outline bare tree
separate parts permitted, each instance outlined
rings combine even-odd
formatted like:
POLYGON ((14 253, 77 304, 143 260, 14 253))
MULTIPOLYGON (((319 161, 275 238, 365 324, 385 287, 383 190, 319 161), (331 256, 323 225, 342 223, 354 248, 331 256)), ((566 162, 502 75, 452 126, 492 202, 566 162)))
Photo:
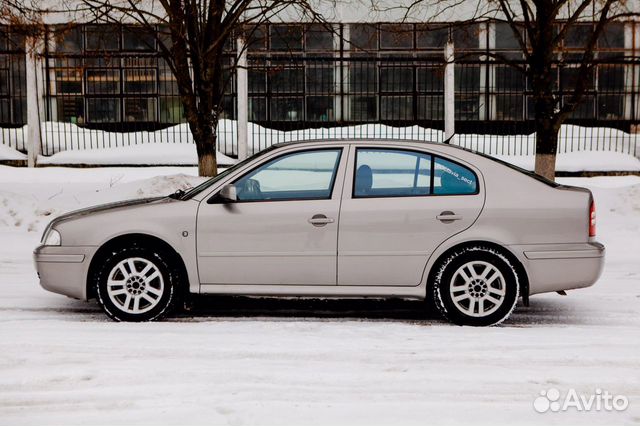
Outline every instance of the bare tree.
MULTIPOLYGON (((590 78, 597 63, 595 49, 607 25, 613 21, 638 15, 637 5, 633 6, 631 0, 475 0, 470 6, 471 0, 415 0, 403 9, 406 20, 418 9, 432 7, 434 11, 432 15, 440 17, 452 14, 456 15, 461 7, 468 9, 469 15, 462 24, 490 20, 507 23, 511 29, 525 60, 517 61, 494 52, 488 54, 524 73, 529 83, 535 112, 536 151, 535 172, 550 179, 554 179, 558 136, 561 126, 579 106, 590 86, 590 78), (557 56, 568 34, 580 23, 591 23, 582 27, 583 47, 578 58, 571 58, 573 66, 577 68, 577 78, 572 82, 565 82, 563 86, 564 98, 562 102, 555 88, 556 82, 554 71, 568 59, 557 56)), ((402 6, 392 6, 396 10, 402 6)))
POLYGON ((241 33, 249 38, 260 25, 282 14, 296 17, 300 21, 322 21, 322 17, 308 0, 63 0, 53 3, 54 7, 45 7, 41 1, 31 0, 2 0, 2 11, 11 21, 36 28, 43 20, 43 16, 61 14, 71 17, 74 22, 95 23, 110 23, 134 25, 131 29, 154 37, 160 55, 165 61, 175 78, 185 116, 197 148, 199 172, 200 176, 215 176, 217 172, 216 150, 217 140, 217 124, 222 110, 225 87, 229 82, 225 67, 224 47, 241 33))

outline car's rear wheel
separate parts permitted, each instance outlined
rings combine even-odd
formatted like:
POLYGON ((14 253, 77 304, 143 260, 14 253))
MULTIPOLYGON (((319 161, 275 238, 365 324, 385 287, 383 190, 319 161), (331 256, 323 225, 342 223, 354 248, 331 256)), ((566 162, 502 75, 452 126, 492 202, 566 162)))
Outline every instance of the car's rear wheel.
POLYGON ((433 298, 442 314, 448 319, 457 325, 485 326, 498 324, 507 319, 512 312, 516 305, 519 289, 518 275, 514 266, 510 260, 499 251, 490 247, 480 246, 471 246, 457 250, 446 257, 437 267, 437 272, 433 286, 434 293, 433 298))
POLYGON ((169 313, 174 307, 176 300, 176 280, 163 254, 157 251, 145 247, 133 246, 114 251, 103 260, 97 276, 96 291, 99 304, 107 315, 111 318, 118 321, 131 321, 135 322, 155 320, 169 313))

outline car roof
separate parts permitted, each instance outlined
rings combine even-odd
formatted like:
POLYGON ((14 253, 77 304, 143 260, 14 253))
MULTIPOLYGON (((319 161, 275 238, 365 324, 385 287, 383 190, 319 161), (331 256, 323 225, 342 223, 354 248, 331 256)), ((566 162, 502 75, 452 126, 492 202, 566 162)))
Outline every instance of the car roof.
POLYGON ((371 142, 376 143, 386 143, 394 145, 415 144, 424 144, 443 147, 451 147, 469 152, 473 152, 471 150, 444 142, 430 141, 413 139, 381 138, 327 138, 325 139, 318 138, 314 139, 301 140, 293 141, 281 142, 271 145, 276 148, 290 146, 301 145, 309 143, 343 144, 367 143, 371 142))

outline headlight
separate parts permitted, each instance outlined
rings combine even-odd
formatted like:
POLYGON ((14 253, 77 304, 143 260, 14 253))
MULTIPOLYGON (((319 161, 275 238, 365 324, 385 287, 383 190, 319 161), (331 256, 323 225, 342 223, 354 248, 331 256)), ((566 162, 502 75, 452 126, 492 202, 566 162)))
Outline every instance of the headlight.
POLYGON ((57 246, 61 245, 61 237, 59 232, 54 229, 50 228, 43 237, 42 242, 43 245, 48 246, 57 246))

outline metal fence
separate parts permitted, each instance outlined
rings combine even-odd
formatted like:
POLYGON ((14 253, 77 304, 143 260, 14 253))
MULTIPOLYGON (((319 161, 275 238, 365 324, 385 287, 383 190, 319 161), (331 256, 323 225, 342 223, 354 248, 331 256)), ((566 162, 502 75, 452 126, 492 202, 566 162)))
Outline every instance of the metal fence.
MULTIPOLYGON (((60 151, 82 149, 109 148, 149 143, 193 143, 193 137, 185 120, 175 79, 165 61, 156 54, 121 54, 107 55, 103 53, 94 55, 46 54, 43 58, 44 117, 41 117, 42 127, 42 151, 44 155, 51 155, 60 151)), ((236 133, 235 122, 228 119, 236 113, 231 102, 231 108, 225 109, 219 128, 221 139, 220 149, 231 155, 237 154, 237 147, 232 142, 236 133)), ((233 96, 233 92, 229 91, 229 101, 233 96)))
POLYGON ((4 144, 21 151, 26 151, 26 146, 25 141, 26 135, 25 126, 27 122, 26 97, 25 64, 25 52, 11 45, 5 46, 5 50, 2 49, 2 41, 0 36, 0 144, 4 144))
MULTIPOLYGON (((430 141, 444 141, 444 63, 441 55, 402 55, 341 52, 335 55, 301 55, 271 53, 249 54, 249 152, 263 149, 275 143, 294 140, 333 138, 399 138, 430 141)), ((184 119, 175 81, 164 61, 155 52, 82 55, 44 53, 42 65, 42 151, 45 156, 66 150, 104 148, 150 143, 194 143, 184 119)), ((481 56, 474 58, 460 58, 455 64, 455 143, 494 155, 514 155, 531 154, 536 150, 530 85, 520 71, 503 63, 481 56)), ((588 90, 583 102, 561 131, 558 151, 607 150, 640 155, 636 132, 640 126, 640 60, 636 58, 611 58, 600 60, 589 79, 588 90)), ((23 126, 26 122, 24 67, 24 52, 0 54, 0 79, 0 121, 3 143, 25 150, 23 126)), ((218 130, 220 151, 231 156, 237 156, 237 116, 236 81, 231 75, 218 130)), ((577 63, 563 62, 556 66, 556 93, 561 101, 565 101, 577 77, 577 63)))

